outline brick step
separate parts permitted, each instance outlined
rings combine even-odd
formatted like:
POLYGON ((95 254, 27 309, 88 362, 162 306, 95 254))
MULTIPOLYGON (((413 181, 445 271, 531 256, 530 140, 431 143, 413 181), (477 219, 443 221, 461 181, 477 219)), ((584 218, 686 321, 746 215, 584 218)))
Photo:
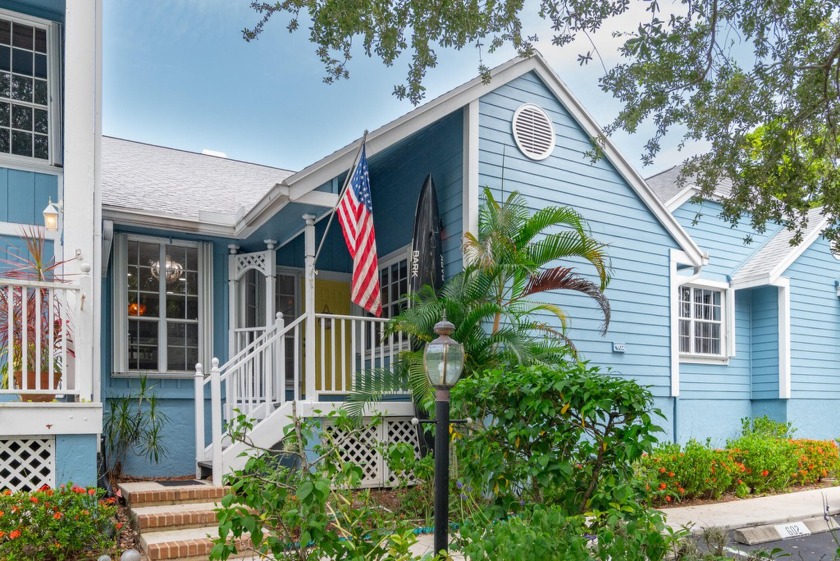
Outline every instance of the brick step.
POLYGON ((141 481, 139 482, 128 482, 120 484, 119 488, 129 507, 141 506, 176 505, 195 503, 204 503, 217 501, 225 495, 228 489, 224 487, 216 487, 204 481, 199 484, 178 486, 164 486, 152 481, 141 481))
POLYGON ((213 526, 216 522, 215 503, 205 502, 207 503, 190 503, 170 505, 135 506, 130 509, 130 514, 132 526, 138 533, 149 532, 165 529, 180 529, 213 526))
MULTIPOLYGON (((140 543, 149 561, 206 561, 213 546, 212 539, 218 536, 218 529, 214 525, 194 528, 172 530, 152 531, 142 533, 139 538, 140 543)), ((259 559, 251 553, 246 551, 229 557, 239 559, 259 559)), ((237 546, 240 550, 249 543, 248 538, 243 538, 244 542, 237 539, 237 546)))

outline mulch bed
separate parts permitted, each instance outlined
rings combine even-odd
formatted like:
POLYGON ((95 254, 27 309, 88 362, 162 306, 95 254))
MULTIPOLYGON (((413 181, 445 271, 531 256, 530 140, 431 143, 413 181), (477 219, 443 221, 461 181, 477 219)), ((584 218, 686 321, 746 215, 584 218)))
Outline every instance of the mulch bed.
POLYGON ((795 492, 826 488, 836 486, 838 482, 833 479, 825 479, 816 483, 791 487, 780 493, 766 493, 754 495, 750 495, 742 498, 738 497, 733 493, 727 493, 716 499, 697 498, 685 500, 670 504, 665 504, 656 506, 657 509, 664 510, 671 508, 702 505, 743 500, 778 494, 786 494, 795 492))

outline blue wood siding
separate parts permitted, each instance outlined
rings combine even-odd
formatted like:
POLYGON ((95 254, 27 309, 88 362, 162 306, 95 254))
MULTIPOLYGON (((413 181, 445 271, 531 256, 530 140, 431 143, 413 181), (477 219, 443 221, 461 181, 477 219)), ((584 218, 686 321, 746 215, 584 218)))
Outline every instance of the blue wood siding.
POLYGON ((58 200, 58 177, 54 175, 4 168, 0 167, 0 222, 5 222, 32 225, 43 225, 43 211, 51 197, 54 202, 58 200))
POLYGON ((687 230, 698 245, 710 255, 710 261, 703 269, 703 277, 711 280, 728 281, 727 276, 732 274, 741 264, 767 242, 781 227, 770 223, 764 233, 755 233, 749 225, 742 222, 734 227, 720 218, 721 207, 719 203, 705 200, 702 205, 688 201, 673 212, 674 218, 687 230), (747 236, 752 236, 752 242, 748 244, 743 242, 747 236), (693 224, 699 213, 698 223, 693 224))
POLYGON ((751 392, 750 382, 751 350, 751 298, 749 292, 740 291, 735 294, 735 322, 736 354, 727 361, 716 362, 712 361, 700 363, 680 362, 680 394, 682 398, 691 399, 731 400, 736 399, 749 400, 751 392))
POLYGON ((827 241, 821 238, 810 246, 783 275, 790 279, 791 381, 791 398, 796 399, 840 399, 840 298, 836 296, 835 280, 840 278, 840 262, 831 255, 827 241))
MULTIPOLYGON (((377 248, 380 258, 406 246, 411 242, 417 199, 426 176, 431 173, 436 187, 444 229, 442 233, 445 265, 447 277, 456 274, 461 268, 463 146, 463 119, 461 111, 456 111, 397 144, 368 157, 377 248)), ((352 265, 337 220, 333 221, 317 263, 317 269, 326 271, 352 272, 352 265)), ((304 236, 300 235, 278 251, 278 264, 299 268, 304 266, 304 236)), ((316 225, 316 239, 319 244, 327 222, 325 218, 316 225)), ((342 186, 344 178, 340 176, 338 184, 342 186)))
POLYGON ((778 288, 771 286, 754 288, 748 292, 752 292, 752 323, 753 335, 752 348, 753 352, 752 369, 752 398, 757 400, 776 399, 779 395, 779 385, 778 381, 779 371, 779 342, 778 337, 779 329, 778 288))
MULTIPOLYGON (((613 368, 613 373, 634 378, 652 389, 656 396, 669 396, 670 377, 669 248, 677 248, 677 244, 611 164, 604 159, 593 164, 584 153, 591 148, 588 137, 569 113, 535 75, 529 74, 501 87, 480 99, 479 185, 489 186, 498 200, 515 189, 524 194, 532 211, 551 205, 569 205, 588 219, 594 237, 607 244, 613 267, 613 279, 606 292, 612 306, 612 320, 607 337, 600 336, 601 314, 595 302, 589 298, 567 292, 551 294, 547 298, 561 306, 570 318, 569 335, 583 357, 604 368, 613 368), (517 149, 511 133, 513 112, 524 103, 534 103, 545 109, 554 122, 557 145, 551 156, 541 161, 530 160, 517 149), (625 343, 626 353, 612 353, 612 342, 625 343)), ((591 267, 577 262, 578 272, 596 278, 591 267)))

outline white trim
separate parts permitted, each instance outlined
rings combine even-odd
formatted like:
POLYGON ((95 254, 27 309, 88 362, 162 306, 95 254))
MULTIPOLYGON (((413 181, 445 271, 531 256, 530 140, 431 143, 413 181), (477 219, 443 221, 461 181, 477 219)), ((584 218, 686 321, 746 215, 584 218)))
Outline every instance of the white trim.
MULTIPOLYGON (((490 82, 480 76, 466 83, 368 134, 366 141, 367 153, 369 158, 388 147, 506 84, 530 72, 534 72, 546 85, 590 137, 599 139, 605 157, 628 183, 696 266, 703 266, 703 255, 701 250, 656 196, 641 176, 617 149, 610 139, 605 137, 602 130, 539 53, 527 58, 517 58, 492 69, 490 82)), ((289 197, 294 201, 305 193, 317 188, 349 169, 357 151, 359 141, 357 140, 285 179, 281 184, 290 188, 289 197)), ((246 237, 256 230, 289 201, 274 187, 246 214, 237 230, 238 235, 246 237)))
POLYGON ((473 100, 464 109, 463 179, 462 200, 462 234, 469 232, 478 235, 479 185, 479 106, 478 100, 473 100))
POLYGON ((670 394, 673 398, 679 396, 680 377, 679 358, 679 321, 678 317, 679 295, 678 265, 681 257, 686 257, 683 251, 672 249, 670 250, 669 273, 670 325, 670 394))
POLYGON ((0 222, 0 236, 5 236, 21 238, 23 234, 21 228, 31 228, 34 226, 39 234, 43 236, 46 240, 53 241, 59 239, 58 232, 46 231, 43 226, 6 222, 0 222))
POLYGON ((770 283, 776 283, 784 272, 820 237, 828 222, 827 217, 823 216, 818 225, 803 239, 801 243, 796 246, 769 272, 770 283))
POLYGON ((63 168, 58 167, 45 161, 23 156, 4 153, 0 153, 0 167, 17 170, 43 174, 47 175, 62 176, 64 172, 63 168))
POLYGON ((779 362, 778 368, 779 378, 779 399, 789 399, 791 396, 791 337, 790 314, 790 279, 786 278, 779 278, 772 284, 778 288, 778 340, 779 362))
POLYGON ((78 434, 99 434, 102 429, 102 405, 98 403, 71 403, 51 402, 45 403, 23 402, 2 402, 0 406, 0 417, 3 423, 3 436, 28 436, 78 434))
POLYGON ((770 285, 772 284, 769 274, 759 274, 761 275, 752 276, 748 278, 732 282, 732 289, 738 290, 770 285))
MULTIPOLYGON (((190 370, 169 371, 165 370, 130 370, 128 366, 128 318, 126 307, 128 301, 126 276, 127 266, 127 242, 134 241, 159 245, 162 256, 165 245, 197 248, 199 285, 198 290, 198 359, 203 365, 212 353, 213 290, 212 275, 212 260, 213 248, 211 243, 207 242, 174 239, 152 236, 120 233, 115 235, 112 277, 112 319, 113 327, 111 376, 115 378, 144 376, 165 378, 192 377, 195 373, 190 370)), ((166 327, 169 323, 164 316, 158 323, 158 341, 165 341, 166 327)), ((167 363, 166 344, 160 344, 158 360, 158 366, 167 363)), ((161 288, 161 303, 165 302, 165 289, 161 288)))
POLYGON ((697 188, 692 185, 682 190, 673 197, 664 203, 669 212, 673 212, 676 210, 693 197, 697 193, 697 188))
MULTIPOLYGON (((672 309, 672 333, 676 340, 676 353, 681 363, 695 363, 728 364, 729 359, 734 356, 735 348, 735 336, 734 289, 726 282, 699 278, 697 274, 689 278, 678 278, 674 296, 674 305, 672 309), (681 352, 679 344, 680 300, 679 289, 685 286, 692 288, 709 289, 721 292, 721 355, 715 355, 681 352)), ((672 257, 672 268, 674 266, 672 257)))

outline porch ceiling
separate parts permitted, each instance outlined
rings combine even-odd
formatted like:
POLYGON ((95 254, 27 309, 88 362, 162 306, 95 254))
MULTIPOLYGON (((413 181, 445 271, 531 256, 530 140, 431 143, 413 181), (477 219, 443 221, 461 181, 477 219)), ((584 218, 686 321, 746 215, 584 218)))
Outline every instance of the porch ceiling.
POLYGON ((260 251, 265 249, 264 239, 275 239, 278 247, 286 244, 299 235, 303 233, 305 223, 302 217, 306 214, 316 215, 316 221, 327 217, 332 209, 314 205, 290 202, 266 222, 239 243, 242 252, 260 251))

